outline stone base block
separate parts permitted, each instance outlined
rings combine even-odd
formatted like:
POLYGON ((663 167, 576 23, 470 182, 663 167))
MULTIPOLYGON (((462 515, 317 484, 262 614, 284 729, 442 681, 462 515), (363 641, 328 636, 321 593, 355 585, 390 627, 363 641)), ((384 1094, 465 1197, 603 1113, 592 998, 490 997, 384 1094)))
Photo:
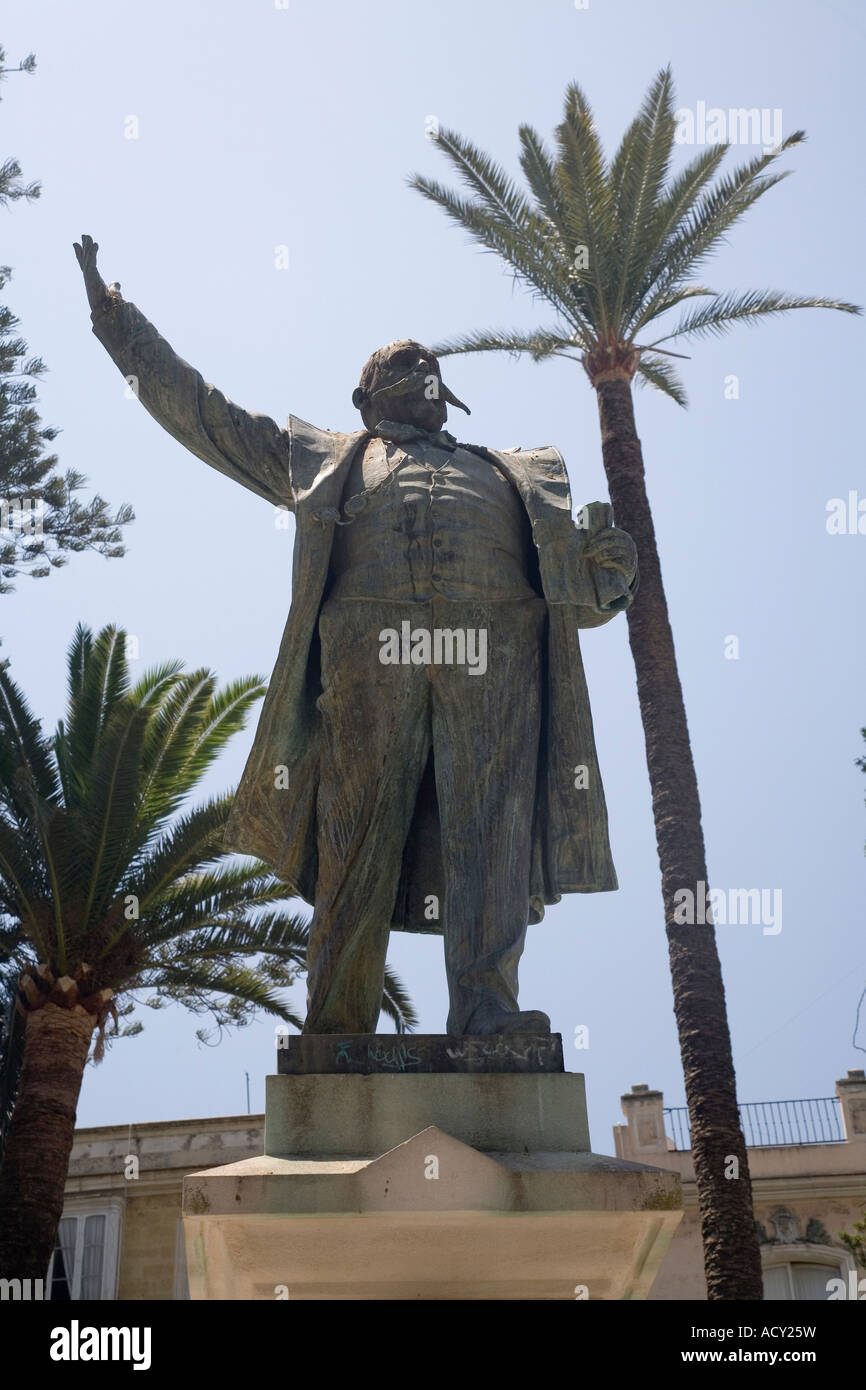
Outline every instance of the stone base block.
POLYGON ((330 1218, 308 1217, 301 1221, 279 1218, 233 1216, 207 1221, 185 1216, 191 1298, 214 1300, 397 1300, 401 1301, 542 1300, 645 1300, 682 1213, 606 1212, 503 1213, 404 1213, 371 1217, 350 1213, 330 1218))
POLYGON ((266 1081, 265 1153, 289 1156, 377 1157, 432 1123, 476 1150, 533 1151, 588 1150, 590 1146, 583 1075, 577 1074, 426 1073, 418 1074, 267 1076, 266 1081))
POLYGON ((267 1079, 266 1156, 186 1176, 183 1208, 190 1290, 193 1299, 645 1299, 682 1213, 679 1175, 589 1152, 582 1076, 571 1074, 449 1074, 272 1076, 267 1079))

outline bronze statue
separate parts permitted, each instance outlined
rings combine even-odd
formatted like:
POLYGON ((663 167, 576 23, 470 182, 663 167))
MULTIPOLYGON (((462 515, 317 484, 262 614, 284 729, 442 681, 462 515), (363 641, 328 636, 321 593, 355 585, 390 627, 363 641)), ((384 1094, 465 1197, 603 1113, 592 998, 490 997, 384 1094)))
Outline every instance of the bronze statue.
POLYGON ((296 526, 291 609, 251 753, 239 787, 226 837, 226 847, 267 860, 288 889, 314 906, 309 948, 307 1033, 373 1033, 378 1019, 390 929, 442 933, 450 1000, 447 1032, 458 1035, 550 1030, 546 1014, 517 1009, 518 967, 528 926, 564 893, 613 890, 616 884, 577 629, 601 625, 630 604, 636 586, 636 553, 630 537, 613 526, 610 506, 590 503, 574 522, 565 464, 555 448, 503 451, 460 443, 444 429, 448 403, 468 411, 444 385, 436 357, 414 340, 391 343, 371 356, 352 397, 365 428, 348 433, 321 430, 291 415, 286 427, 235 406, 177 355, 138 310, 98 275, 95 242, 86 236, 76 248, 92 311, 93 331, 156 420, 195 455, 275 505, 295 512, 296 526))

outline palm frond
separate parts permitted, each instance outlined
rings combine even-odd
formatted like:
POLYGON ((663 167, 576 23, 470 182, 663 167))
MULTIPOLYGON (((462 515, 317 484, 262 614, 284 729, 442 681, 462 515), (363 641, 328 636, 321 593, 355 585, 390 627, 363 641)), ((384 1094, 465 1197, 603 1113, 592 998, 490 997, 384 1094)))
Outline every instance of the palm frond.
POLYGON ((216 683, 212 672, 199 670, 161 682, 162 693, 151 706, 142 750, 141 815, 154 824, 168 817, 181 803, 187 794, 191 783, 185 774, 201 728, 203 717, 213 697, 216 683))
POLYGON ((568 242, 567 207, 557 183, 555 162, 538 133, 529 125, 519 127, 518 136, 521 146, 520 163, 528 184, 543 215, 547 219, 557 238, 560 254, 567 259, 573 259, 573 251, 568 242))
POLYGON ((129 858, 129 846, 138 817, 141 780, 141 758, 149 714, 146 709, 136 708, 128 699, 115 705, 108 716, 107 725, 98 742, 95 759, 89 780, 86 823, 90 854, 87 869, 88 886, 82 916, 82 924, 88 923, 92 914, 101 915, 113 897, 129 858))
POLYGON ((398 1034, 404 1034, 417 1025, 417 1015, 411 1000, 402 983, 389 965, 385 966, 382 1011, 394 1021, 398 1034))
POLYGON ((782 314, 798 308, 829 308, 860 315, 862 308, 849 302, 821 297, 793 295, 771 290, 732 292, 716 296, 711 303, 686 315, 672 331, 647 346, 655 347, 664 342, 679 338, 723 335, 736 322, 754 322, 759 318, 782 314))
POLYGON ((659 246, 648 268, 644 304, 632 321, 632 331, 637 332, 641 326, 655 316, 658 300, 667 296, 673 287, 692 277, 707 258, 724 242, 726 235, 756 201, 790 174, 790 170, 769 174, 765 172, 787 150, 805 140, 805 133, 797 130, 776 149, 763 153, 723 178, 705 193, 665 242, 659 246))
POLYGON ((657 204, 647 236, 648 241, 654 249, 654 255, 637 298, 642 303, 652 284, 654 268, 673 234, 685 223, 695 204, 724 159, 730 146, 718 144, 701 151, 672 181, 657 204))
POLYGON ((54 799, 60 789, 56 764, 49 741, 43 736, 40 722, 32 714, 20 689, 12 679, 6 666, 0 664, 0 802, 5 803, 16 817, 27 816, 26 807, 20 802, 20 781, 18 774, 22 768, 26 769, 39 795, 48 800, 54 799))
POLYGON ((161 943, 219 920, 227 914, 249 910, 286 899, 286 886, 274 877, 268 866, 253 861, 222 866, 215 870, 188 874, 172 883, 166 891, 150 903, 138 931, 139 940, 150 946, 161 943))
POLYGON ((532 218, 532 211, 526 199, 498 165, 469 141, 452 130, 440 129, 435 142, 456 167, 458 173, 493 218, 506 227, 521 231, 532 218))
POLYGON ((563 191, 567 215, 567 230, 573 251, 579 246, 587 246, 589 265, 580 275, 591 320, 602 335, 606 336, 610 327, 609 291, 614 279, 614 267, 611 260, 614 226, 614 210, 606 174, 604 157, 590 106, 579 86, 572 84, 566 90, 564 119, 556 128, 559 155, 557 166, 557 181, 563 191))
POLYGON ((271 957, 291 967, 294 972, 302 970, 305 964, 308 941, 308 923, 296 914, 272 912, 250 919, 239 913, 226 921, 213 922, 188 933, 172 947, 172 959, 178 962, 239 958, 258 955, 271 957))
POLYGON ((684 409, 688 403, 685 389, 676 371, 665 358, 649 356, 641 352, 636 373, 638 384, 651 386, 668 396, 684 409))
POLYGON ((154 988, 186 1004, 194 996, 221 994, 290 1022, 287 1007, 261 971, 218 961, 203 962, 198 965, 185 961, 178 963, 169 958, 151 963, 147 972, 147 987, 154 988))
POLYGON ((22 949, 26 947, 26 940, 18 922, 0 925, 0 987, 5 989, 16 973, 18 956, 22 949))
POLYGON ((136 893, 141 914, 167 891, 173 881, 207 864, 219 860, 224 852, 222 840, 233 802, 233 796, 225 795, 212 799, 180 817, 163 834, 160 839, 137 864, 133 865, 125 882, 126 891, 136 893))
POLYGON ((254 675, 240 678, 214 693, 203 712, 198 731, 192 745, 186 771, 186 779, 191 785, 199 780, 210 767, 231 737, 244 728, 251 707, 266 694, 267 687, 263 677, 254 675))
POLYGON ((166 692, 183 672, 183 663, 179 661, 167 661, 157 666, 147 669, 130 692, 131 698, 136 705, 151 705, 160 703, 166 692))
POLYGON ((685 284, 672 290, 664 296, 656 299, 655 306, 650 319, 645 315, 641 315, 643 326, 648 322, 662 316, 686 300, 694 298, 717 298, 717 292, 703 286, 685 284))
POLYGON ((527 354, 536 362, 551 356, 568 356, 580 361, 579 353, 587 344, 576 335, 569 337, 551 331, 539 330, 519 331, 475 331, 437 345, 432 349, 437 356, 444 356, 478 352, 497 351, 507 352, 514 357, 527 354))
POLYGON ((45 880, 36 872, 30 855, 26 853, 23 838, 4 821, 0 820, 0 880, 2 884, 2 910, 12 916, 19 919, 36 947, 44 952, 43 959, 47 954, 47 941, 37 904, 45 898, 45 880))
POLYGON ((672 98, 672 75, 669 66, 657 75, 636 118, 627 132, 612 165, 610 180, 614 205, 617 290, 612 315, 613 326, 621 337, 624 310, 635 303, 640 285, 656 245, 646 233, 660 200, 669 169, 676 127, 672 98))
POLYGON ((67 657, 67 668, 68 674, 67 683, 69 704, 77 702, 84 684, 85 672, 92 652, 93 644, 92 631, 82 623, 78 622, 67 657))
POLYGON ((511 267, 518 280, 536 296, 554 305, 568 322, 576 323, 579 313, 568 271, 562 262, 549 255, 539 254, 539 240, 532 241, 525 232, 517 232, 490 216, 485 209, 460 197, 434 180, 415 175, 410 183, 413 188, 438 206, 485 250, 497 255, 511 267))
POLYGON ((93 641, 90 631, 79 626, 69 656, 69 702, 60 751, 63 762, 63 783, 68 806, 87 798, 91 769, 97 756, 102 732, 115 705, 128 692, 129 679, 125 648, 127 636, 114 626, 104 627, 93 641))

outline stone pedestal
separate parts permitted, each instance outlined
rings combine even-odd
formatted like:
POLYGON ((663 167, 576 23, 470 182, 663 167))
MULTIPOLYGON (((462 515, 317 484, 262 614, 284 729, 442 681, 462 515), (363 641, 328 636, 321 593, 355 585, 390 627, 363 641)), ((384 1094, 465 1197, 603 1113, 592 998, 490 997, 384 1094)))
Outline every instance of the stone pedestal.
POLYGON ((682 1213, 679 1175, 590 1152, 583 1077, 560 1070, 526 1070, 527 1058, 544 1067, 561 1058, 561 1039, 535 1041, 515 1035, 504 1039, 400 1038, 292 1039, 293 1049, 280 1049, 281 1074, 267 1077, 265 1156, 187 1176, 183 1204, 191 1298, 201 1299, 630 1299, 645 1298, 682 1213), (437 1058, 449 1070, 424 1069, 437 1058), (414 1060, 414 1071, 392 1069, 414 1060), (453 1062, 479 1070, 450 1070, 453 1062))

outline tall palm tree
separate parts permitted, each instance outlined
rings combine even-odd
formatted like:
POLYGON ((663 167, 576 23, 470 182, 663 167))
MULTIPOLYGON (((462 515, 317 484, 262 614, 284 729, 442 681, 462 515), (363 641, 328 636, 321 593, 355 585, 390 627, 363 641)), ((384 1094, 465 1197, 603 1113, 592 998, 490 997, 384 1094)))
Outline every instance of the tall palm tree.
MULTIPOLYGON (((300 1027, 280 993, 304 969, 307 924, 278 904, 287 891, 261 862, 235 859, 221 848, 232 797, 228 793, 187 809, 187 798, 265 689, 258 677, 243 678, 220 690, 208 670, 184 673, 179 663, 165 663, 131 684, 122 631, 108 626, 95 637, 80 625, 70 648, 68 713, 49 741, 5 668, 0 671, 0 956, 22 967, 17 999, 25 1021, 23 1064, 0 1177, 0 1272, 5 1277, 44 1278, 61 1214, 79 1091, 94 1035, 96 1061, 102 1056, 107 1018, 129 1010, 136 991, 150 991, 150 999, 179 1001, 198 1014, 210 1010, 219 1025, 246 1022, 257 1009, 300 1027)), ((382 1006, 402 1032, 415 1021, 401 983, 388 970, 382 1006)))
POLYGON ((480 245, 506 262, 517 280, 555 311, 554 326, 529 332, 474 332, 436 347, 438 353, 504 351, 534 358, 567 357, 581 364, 597 394, 605 469, 617 524, 633 535, 639 554, 640 590, 627 614, 651 783, 674 997, 689 1113, 710 1299, 762 1298, 760 1257, 753 1224, 747 1153, 740 1128, 725 1000, 713 926, 677 923, 675 894, 683 888, 695 893, 708 880, 697 785, 630 389, 636 377, 685 406, 687 399, 664 344, 724 332, 735 324, 808 307, 860 311, 846 302, 769 290, 719 294, 696 281, 706 262, 749 208, 786 175, 774 169, 780 155, 806 138, 799 130, 775 149, 714 180, 729 146, 706 147, 675 175, 671 170, 676 128, 671 72, 659 72, 611 163, 606 162, 588 102, 578 85, 569 86, 553 153, 528 124, 519 129, 520 163, 531 196, 526 196, 489 157, 452 131, 440 130, 437 142, 473 195, 467 199, 436 182, 414 175, 410 185, 441 208, 480 245), (731 1180, 731 1155, 739 1161, 739 1180, 731 1180), (666 316, 685 305, 675 323, 666 316))

